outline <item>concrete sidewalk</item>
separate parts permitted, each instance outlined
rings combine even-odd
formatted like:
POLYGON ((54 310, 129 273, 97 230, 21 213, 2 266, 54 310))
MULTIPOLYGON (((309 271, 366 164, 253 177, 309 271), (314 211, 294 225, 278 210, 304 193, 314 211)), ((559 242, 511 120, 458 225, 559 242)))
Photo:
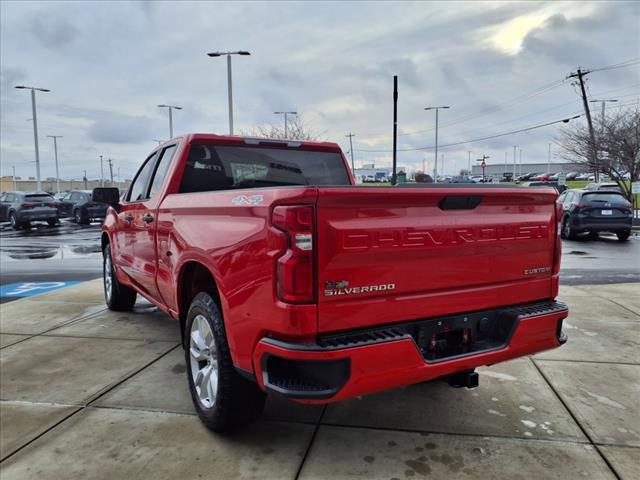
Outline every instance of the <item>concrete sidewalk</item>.
POLYGON ((108 312, 103 303, 101 281, 92 282, 0 306, 0 474, 3 480, 31 478, 57 479, 112 478, 143 479, 203 478, 308 479, 363 477, 369 479, 470 478, 574 479, 639 478, 640 454, 640 283, 562 288, 561 299, 568 303, 572 313, 564 325, 570 341, 564 347, 532 357, 480 369, 480 387, 473 390, 453 389, 440 382, 421 384, 327 406, 301 406, 270 395, 263 419, 243 431, 226 437, 208 432, 195 415, 187 389, 184 358, 177 323, 148 304, 140 302, 133 313, 108 312))

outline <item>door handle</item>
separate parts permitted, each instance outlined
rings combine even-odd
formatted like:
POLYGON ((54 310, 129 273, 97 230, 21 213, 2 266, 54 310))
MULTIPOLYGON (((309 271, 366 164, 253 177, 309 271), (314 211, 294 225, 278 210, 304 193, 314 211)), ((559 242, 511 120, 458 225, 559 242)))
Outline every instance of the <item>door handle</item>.
POLYGON ((154 218, 151 214, 147 213, 142 218, 143 221, 148 224, 152 222, 154 218))
POLYGON ((124 218, 126 222, 132 222, 134 218, 135 217, 131 214, 126 214, 124 218))

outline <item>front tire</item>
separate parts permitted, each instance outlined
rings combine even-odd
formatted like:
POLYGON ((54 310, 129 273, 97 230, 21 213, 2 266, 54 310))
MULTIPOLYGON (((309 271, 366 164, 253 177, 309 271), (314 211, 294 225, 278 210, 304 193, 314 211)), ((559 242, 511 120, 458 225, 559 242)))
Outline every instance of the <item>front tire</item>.
POLYGON ((48 220, 47 222, 49 226, 50 227, 54 227, 59 223, 58 219, 54 219, 56 220, 48 220))
POLYGON ((105 301, 109 309, 115 311, 131 311, 136 301, 137 294, 134 290, 120 283, 117 278, 114 268, 109 243, 104 247, 103 256, 103 281, 105 297, 105 301))
POLYGON ((193 402, 198 415, 207 428, 217 432, 228 431, 252 421, 260 415, 264 407, 266 396, 255 383, 240 376, 235 369, 230 354, 223 321, 219 308, 213 298, 207 293, 201 292, 194 297, 188 312, 185 328, 185 354, 189 387, 193 402))
POLYGON ((629 239, 631 231, 629 230, 626 230, 617 232, 616 233, 618 240, 621 242, 627 241, 629 239))

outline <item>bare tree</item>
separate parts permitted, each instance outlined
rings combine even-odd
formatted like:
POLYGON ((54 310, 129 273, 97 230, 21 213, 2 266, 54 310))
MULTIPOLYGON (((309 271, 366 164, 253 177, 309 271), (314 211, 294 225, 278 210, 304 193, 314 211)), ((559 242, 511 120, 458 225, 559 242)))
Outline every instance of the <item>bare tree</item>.
POLYGON ((303 116, 299 114, 288 120, 287 127, 287 135, 284 134, 284 126, 272 124, 264 126, 261 125, 253 127, 250 133, 242 132, 242 135, 278 139, 285 139, 308 141, 315 141, 320 140, 323 134, 314 131, 309 125, 305 123, 303 116))
POLYGON ((631 182, 638 181, 640 174, 640 108, 636 107, 605 117, 596 136, 597 165, 592 159, 591 152, 591 142, 588 130, 584 125, 563 129, 557 143, 562 147, 561 157, 583 164, 590 171, 598 170, 616 181, 623 191, 628 199, 632 198, 630 182, 625 181, 624 177, 628 172, 631 182))

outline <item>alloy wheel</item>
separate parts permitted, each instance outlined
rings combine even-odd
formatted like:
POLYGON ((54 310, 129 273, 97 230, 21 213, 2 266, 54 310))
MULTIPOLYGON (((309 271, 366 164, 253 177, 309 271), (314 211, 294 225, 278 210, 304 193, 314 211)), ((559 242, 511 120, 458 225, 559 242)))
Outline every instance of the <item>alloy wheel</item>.
POLYGON ((213 333, 208 321, 203 315, 199 314, 194 319, 191 326, 189 352, 190 356, 190 370, 197 397, 201 405, 205 408, 210 408, 214 406, 216 400, 218 384, 218 365, 217 350, 213 333))
POLYGON ((105 257, 104 272, 104 281, 105 293, 107 298, 107 302, 111 302, 113 279, 112 264, 111 259, 111 255, 107 254, 105 257))

